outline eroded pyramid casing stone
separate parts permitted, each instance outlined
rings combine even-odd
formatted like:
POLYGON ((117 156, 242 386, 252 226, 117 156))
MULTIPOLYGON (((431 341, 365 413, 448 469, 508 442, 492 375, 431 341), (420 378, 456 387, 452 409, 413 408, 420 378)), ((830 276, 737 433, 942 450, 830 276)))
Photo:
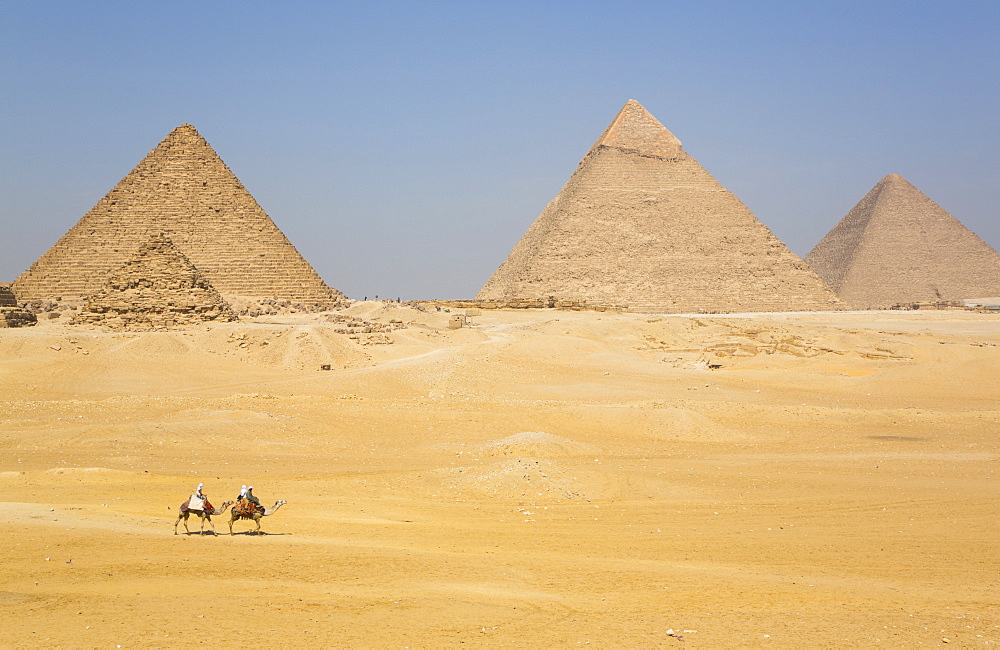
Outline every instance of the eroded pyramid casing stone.
POLYGON ((164 233, 221 293, 252 297, 266 297, 332 305, 342 299, 341 294, 327 286, 278 228, 200 134, 189 123, 178 126, 65 235, 14 282, 14 291, 21 300, 54 299, 81 299, 102 287, 108 272, 123 265, 139 247, 156 234, 164 233))
POLYGON ((883 178, 814 248, 805 259, 845 303, 855 308, 885 308, 900 304, 931 301, 947 301, 1000 295, 1000 254, 900 175, 892 174, 883 178))
POLYGON ((777 311, 835 309, 842 305, 826 285, 735 197, 684 151, 679 140, 636 101, 630 100, 585 156, 572 177, 531 226, 476 297, 481 300, 548 299, 626 306, 638 310, 685 312, 777 311))

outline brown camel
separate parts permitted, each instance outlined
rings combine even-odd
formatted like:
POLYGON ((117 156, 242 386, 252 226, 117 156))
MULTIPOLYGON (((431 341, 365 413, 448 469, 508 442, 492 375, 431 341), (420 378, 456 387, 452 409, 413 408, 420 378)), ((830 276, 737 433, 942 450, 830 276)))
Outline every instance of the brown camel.
POLYGON ((186 501, 180 506, 178 518, 175 522, 175 529, 174 534, 177 535, 177 524, 183 520, 186 532, 190 534, 187 520, 190 515, 194 515, 201 519, 201 527, 200 534, 204 534, 204 525, 207 520, 211 527, 211 533, 215 535, 214 523, 211 520, 211 516, 224 514, 227 508, 235 502, 233 501, 225 501, 222 505, 211 510, 189 510, 187 506, 190 501, 186 501))
POLYGON ((260 521, 262 517, 271 515, 279 508, 288 502, 284 500, 278 500, 273 507, 264 509, 257 508, 253 509, 251 514, 236 507, 231 508, 231 518, 229 524, 230 534, 233 535, 232 528, 235 521, 242 519, 251 519, 255 522, 257 527, 255 533, 258 534, 264 534, 260 529, 260 521))

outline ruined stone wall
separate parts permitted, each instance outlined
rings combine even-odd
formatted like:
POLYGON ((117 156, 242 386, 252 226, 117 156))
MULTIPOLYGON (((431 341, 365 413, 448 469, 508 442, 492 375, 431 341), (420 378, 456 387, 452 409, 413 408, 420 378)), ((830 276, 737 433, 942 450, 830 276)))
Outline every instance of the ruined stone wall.
POLYGON ((18 303, 15 295, 8 286, 0 285, 0 307, 17 307, 18 303))
POLYGON ((15 307, 0 307, 0 328, 9 328, 33 326, 37 323, 37 316, 28 310, 15 307))
POLYGON ((164 232, 221 293, 336 305, 343 296, 325 284, 192 125, 183 125, 170 133, 153 151, 15 282, 15 291, 22 300, 83 298, 100 288, 110 271, 122 265, 152 236, 164 232))

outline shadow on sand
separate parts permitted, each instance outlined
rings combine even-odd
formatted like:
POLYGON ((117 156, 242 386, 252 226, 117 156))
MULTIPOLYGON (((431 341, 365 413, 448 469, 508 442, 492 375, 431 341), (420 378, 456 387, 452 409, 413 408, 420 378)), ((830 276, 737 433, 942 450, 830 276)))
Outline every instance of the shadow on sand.
POLYGON ((291 533, 270 533, 265 531, 261 531, 249 530, 251 531, 235 532, 230 534, 234 536, 238 535, 255 536, 282 536, 291 535, 291 533))

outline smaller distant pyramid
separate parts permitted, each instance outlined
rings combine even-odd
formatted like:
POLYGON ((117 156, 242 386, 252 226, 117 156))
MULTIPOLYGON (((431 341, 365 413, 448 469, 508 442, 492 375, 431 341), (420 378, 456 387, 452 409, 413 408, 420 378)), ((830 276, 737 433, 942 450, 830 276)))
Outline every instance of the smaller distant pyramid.
POLYGON ((950 300, 1000 295, 1000 254, 899 174, 885 176, 815 247, 804 259, 844 302, 856 308, 886 308, 905 303, 950 300))
POLYGON ((102 325, 114 329, 141 330, 200 324, 209 321, 235 321, 237 317, 230 307, 209 282, 179 250, 164 235, 156 235, 140 248, 126 264, 111 272, 103 287, 89 297, 82 312, 73 320, 74 324, 102 325))

